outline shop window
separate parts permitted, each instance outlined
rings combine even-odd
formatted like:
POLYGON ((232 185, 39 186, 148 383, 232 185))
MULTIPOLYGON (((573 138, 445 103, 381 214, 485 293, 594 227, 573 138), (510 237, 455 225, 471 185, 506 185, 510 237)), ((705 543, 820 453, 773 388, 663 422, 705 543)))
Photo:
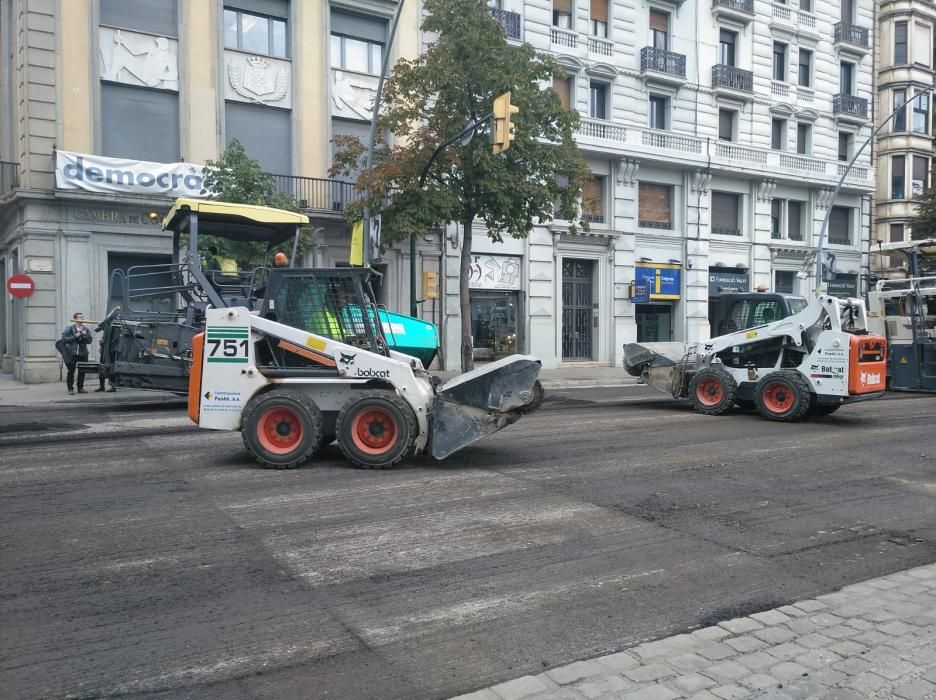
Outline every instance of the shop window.
POLYGON ((669 230, 674 229, 672 204, 673 190, 672 186, 652 183, 640 182, 638 192, 638 223, 639 227, 669 230))
POLYGON ((828 237, 829 243, 843 245, 849 245, 851 242, 850 230, 851 226, 851 209, 837 206, 832 208, 829 221, 828 230, 828 237))
POLYGON ((795 286, 795 271, 785 271, 777 270, 774 275, 774 288, 776 292, 786 294, 793 294, 795 286))
POLYGON ((470 296, 470 308, 474 359, 481 362, 497 360, 520 351, 519 319, 519 294, 515 292, 487 292, 471 291, 470 296))
POLYGON ((712 192, 711 198, 712 208, 711 216, 712 224, 712 230, 713 234, 737 236, 741 235, 739 224, 740 218, 740 195, 732 193, 718 192, 712 192))
POLYGON ((287 23, 285 19, 256 14, 232 7, 224 7, 224 36, 225 48, 235 49, 255 54, 284 58, 288 56, 287 39, 287 23))

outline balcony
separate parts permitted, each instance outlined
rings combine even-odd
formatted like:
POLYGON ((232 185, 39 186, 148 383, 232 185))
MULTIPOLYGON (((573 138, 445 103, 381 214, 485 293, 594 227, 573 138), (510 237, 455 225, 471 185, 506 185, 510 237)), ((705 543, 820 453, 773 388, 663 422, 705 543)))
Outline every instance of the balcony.
POLYGON ((837 94, 833 96, 833 115, 839 120, 851 123, 862 124, 866 122, 868 118, 868 99, 852 95, 844 94, 837 94))
POLYGON ((868 53, 870 49, 868 28, 841 22, 834 24, 834 45, 837 50, 843 51, 857 55, 862 56, 868 53))
POLYGON ((0 198, 7 195, 18 186, 18 164, 13 162, 0 161, 0 198))
POLYGON ((645 80, 679 86, 686 84, 686 55, 651 47, 644 47, 641 51, 640 57, 641 63, 641 75, 645 80))
POLYGON ((573 49, 577 48, 577 42, 578 36, 576 32, 561 28, 553 25, 550 29, 550 39, 552 44, 558 46, 573 49))
POLYGON ((713 0, 712 7, 712 12, 716 19, 720 20, 725 19, 740 22, 746 25, 755 18, 754 0, 713 0))
POLYGON ((521 15, 517 13, 505 10, 490 8, 491 16, 501 24, 508 39, 521 40, 521 15))
POLYGON ((603 56, 609 57, 613 56, 613 51, 614 45, 612 40, 592 35, 588 36, 588 37, 588 51, 591 53, 603 56))
POLYGON ((277 192, 288 194, 295 198, 301 211, 310 210, 337 214, 341 214, 347 205, 357 200, 360 195, 355 189, 355 183, 346 181, 273 174, 274 181, 277 192))
POLYGON ((753 72, 732 66, 719 64, 712 67, 712 85, 714 92, 718 95, 749 101, 753 100, 753 72))

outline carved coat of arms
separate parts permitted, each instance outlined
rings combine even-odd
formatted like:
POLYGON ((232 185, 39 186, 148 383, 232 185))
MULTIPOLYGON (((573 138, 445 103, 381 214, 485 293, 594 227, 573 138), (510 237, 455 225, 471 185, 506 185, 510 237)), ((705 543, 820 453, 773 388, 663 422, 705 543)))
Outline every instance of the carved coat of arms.
POLYGON ((230 86, 238 95, 250 101, 265 104, 280 102, 286 95, 289 88, 289 77, 285 66, 274 64, 261 57, 249 56, 244 61, 232 60, 227 64, 227 73, 230 86))

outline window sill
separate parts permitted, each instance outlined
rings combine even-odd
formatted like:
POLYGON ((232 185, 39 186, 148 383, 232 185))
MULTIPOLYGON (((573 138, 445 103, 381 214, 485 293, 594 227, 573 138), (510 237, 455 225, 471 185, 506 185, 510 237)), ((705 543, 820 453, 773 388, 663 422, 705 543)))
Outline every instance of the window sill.
POLYGON ((271 54, 256 53, 233 47, 224 46, 224 51, 228 52, 232 52, 246 56, 258 57, 278 61, 285 61, 290 62, 292 59, 288 56, 284 57, 269 55, 271 54))

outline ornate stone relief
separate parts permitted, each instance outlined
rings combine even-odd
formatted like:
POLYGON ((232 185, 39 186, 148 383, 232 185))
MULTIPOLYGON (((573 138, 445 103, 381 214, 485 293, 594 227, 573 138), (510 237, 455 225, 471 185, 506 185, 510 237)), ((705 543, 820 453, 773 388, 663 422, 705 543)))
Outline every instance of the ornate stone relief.
POLYGON ((289 61, 231 51, 226 51, 224 56, 225 64, 225 99, 229 100, 284 108, 288 109, 292 107, 291 96, 291 65, 289 61))
POLYGON ((174 39, 101 26, 99 30, 101 61, 101 79, 126 84, 178 91, 179 85, 178 62, 178 42, 174 39))
POLYGON ((333 73, 333 83, 331 87, 331 93, 334 105, 333 116, 362 120, 371 120, 378 79, 376 76, 371 76, 335 69, 333 73))

